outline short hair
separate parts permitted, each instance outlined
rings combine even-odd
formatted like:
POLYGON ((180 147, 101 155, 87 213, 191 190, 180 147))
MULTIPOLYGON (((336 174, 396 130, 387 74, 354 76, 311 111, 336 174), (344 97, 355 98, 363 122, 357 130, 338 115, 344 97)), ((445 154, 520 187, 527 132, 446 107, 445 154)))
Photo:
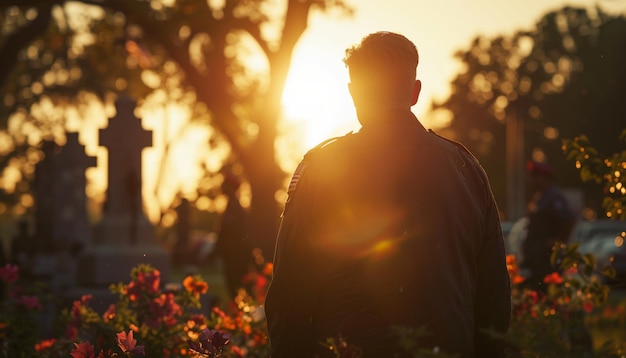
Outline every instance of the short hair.
POLYGON ((402 91, 404 86, 412 86, 416 78, 416 69, 419 62, 419 55, 415 44, 402 35, 391 32, 382 31, 370 34, 362 39, 360 43, 346 49, 343 62, 348 67, 351 81, 367 85, 371 83, 387 90, 392 89, 402 91))

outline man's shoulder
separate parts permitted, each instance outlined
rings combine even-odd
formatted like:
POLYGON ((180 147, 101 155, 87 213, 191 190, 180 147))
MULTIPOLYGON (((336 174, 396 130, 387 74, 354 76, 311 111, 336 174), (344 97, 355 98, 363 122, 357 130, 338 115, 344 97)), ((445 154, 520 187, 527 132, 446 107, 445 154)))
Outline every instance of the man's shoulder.
POLYGON ((443 136, 437 133, 432 130, 428 130, 428 131, 433 142, 437 143, 441 146, 449 149, 450 150, 459 150, 465 155, 470 157, 477 162, 476 158, 473 154, 466 146, 459 142, 449 138, 443 136))
POLYGON ((352 132, 349 132, 344 135, 329 138, 321 142, 309 150, 304 156, 305 160, 307 159, 311 159, 314 157, 322 155, 328 155, 340 151, 352 142, 356 136, 356 134, 352 132))

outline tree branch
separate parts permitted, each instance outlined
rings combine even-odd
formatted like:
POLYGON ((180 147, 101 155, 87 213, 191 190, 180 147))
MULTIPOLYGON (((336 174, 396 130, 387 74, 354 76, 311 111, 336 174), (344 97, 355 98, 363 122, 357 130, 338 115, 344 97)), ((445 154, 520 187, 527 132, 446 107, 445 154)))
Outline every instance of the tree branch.
POLYGON ((58 2, 52 1, 45 1, 37 4, 38 16, 29 23, 7 37, 3 45, 0 49, 0 86, 4 85, 10 74, 17 63, 20 51, 45 31, 49 24, 51 17, 51 8, 58 2))

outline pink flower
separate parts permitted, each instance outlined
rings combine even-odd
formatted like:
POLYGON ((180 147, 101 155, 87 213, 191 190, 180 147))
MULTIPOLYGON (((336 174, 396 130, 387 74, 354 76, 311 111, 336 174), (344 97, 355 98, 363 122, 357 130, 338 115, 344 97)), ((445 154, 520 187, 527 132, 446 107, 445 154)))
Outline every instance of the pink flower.
POLYGON ((70 355, 71 353, 72 358, 95 358, 95 355, 94 346, 89 343, 89 342, 79 343, 74 343, 75 347, 71 352, 70 355))
POLYGON ((112 303, 103 315, 103 318, 105 322, 108 322, 114 318, 116 314, 116 306, 113 304, 112 303))
POLYGON ((117 333, 118 345, 123 352, 129 352, 133 354, 138 354, 145 355, 144 346, 136 346, 137 341, 133 337, 133 331, 129 330, 128 336, 124 331, 117 333))
POLYGON ((28 309, 38 309, 38 310, 42 309, 42 307, 37 296, 29 296, 25 295, 20 297, 17 303, 23 306, 28 309))
POLYGON ((18 266, 10 264, 6 264, 4 267, 0 268, 0 280, 7 283, 12 283, 17 281, 19 276, 19 274, 18 276, 19 270, 18 266))

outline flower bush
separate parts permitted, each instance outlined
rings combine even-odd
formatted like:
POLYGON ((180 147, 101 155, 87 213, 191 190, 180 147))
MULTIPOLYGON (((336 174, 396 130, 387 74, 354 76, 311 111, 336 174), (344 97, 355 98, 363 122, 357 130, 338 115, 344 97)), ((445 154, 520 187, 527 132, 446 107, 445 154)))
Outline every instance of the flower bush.
MULTIPOLYGON (((33 357, 35 350, 35 344, 39 337, 37 315, 42 309, 42 302, 39 297, 46 299, 48 295, 48 289, 43 284, 20 281, 18 266, 7 264, 0 268, 0 283, 2 287, 2 297, 0 297, 0 357, 18 358, 23 357, 33 357)), ((38 347, 51 343, 41 342, 38 347)))
POLYGON ((589 328, 591 324, 586 315, 596 308, 601 308, 607 301, 610 289, 603 281, 603 277, 614 277, 614 271, 610 266, 598 270, 593 254, 579 254, 577 244, 567 245, 558 242, 554 247, 551 260, 556 270, 544 278, 547 288, 545 293, 528 289, 524 285, 524 279, 521 275, 514 255, 507 256, 507 264, 512 286, 512 313, 510 329, 506 335, 493 335, 508 342, 510 357, 623 357, 626 353, 622 342, 610 341, 603 342, 600 348, 594 350, 592 338, 589 328))
MULTIPOLYGON (((65 312, 66 337, 75 342, 88 342, 97 346, 96 350, 103 357, 123 356, 135 357, 144 355, 150 357, 182 357, 186 356, 205 357, 259 357, 268 355, 268 343, 266 338, 264 317, 257 301, 242 290, 230 307, 224 309, 213 307, 206 311, 202 307, 200 298, 208 289, 208 285, 199 275, 187 276, 179 289, 167 290, 161 289, 160 272, 148 265, 140 265, 131 272, 132 280, 127 284, 119 284, 111 286, 111 292, 118 294, 118 301, 110 306, 103 315, 97 314, 89 305, 90 297, 86 296, 75 302, 71 310, 65 312)), ((93 357, 93 355, 79 355, 79 345, 72 350, 74 357, 93 357)))
MULTIPOLYGON (((203 307, 201 298, 209 291, 209 286, 200 275, 188 275, 177 288, 170 289, 163 288, 159 271, 148 265, 140 265, 132 270, 130 282, 113 285, 109 289, 117 299, 103 312, 97 312, 91 305, 93 297, 86 294, 61 313, 56 338, 43 339, 38 335, 36 318, 42 307, 41 297, 46 297, 46 291, 37 285, 26 285, 19 281, 19 267, 8 265, 0 269, 0 279, 5 289, 0 316, 0 357, 62 357, 85 358, 128 357, 201 357, 207 358, 254 357, 269 357, 269 348, 264 315, 262 307, 271 271, 271 265, 259 272, 253 272, 246 276, 246 289, 242 288, 236 298, 226 306, 203 307)), ((512 314, 510 331, 504 335, 490 332, 495 338, 505 340, 509 357, 622 357, 626 354, 622 343, 618 340, 607 340, 594 349, 588 340, 589 326, 622 327, 626 319, 626 302, 606 306, 609 290, 602 277, 614 274, 610 268, 598 269, 592 255, 580 255, 575 245, 568 246, 560 243, 554 247, 552 259, 557 269, 543 280, 548 286, 545 293, 526 289, 514 255, 506 258, 512 286, 512 314)), ((395 326, 393 333, 398 338, 398 345, 411 357, 454 357, 436 349, 427 350, 420 347, 418 343, 425 330, 395 326)), ((338 336, 319 343, 328 347, 329 355, 341 358, 356 358, 361 356, 361 350, 342 337, 338 336)))

